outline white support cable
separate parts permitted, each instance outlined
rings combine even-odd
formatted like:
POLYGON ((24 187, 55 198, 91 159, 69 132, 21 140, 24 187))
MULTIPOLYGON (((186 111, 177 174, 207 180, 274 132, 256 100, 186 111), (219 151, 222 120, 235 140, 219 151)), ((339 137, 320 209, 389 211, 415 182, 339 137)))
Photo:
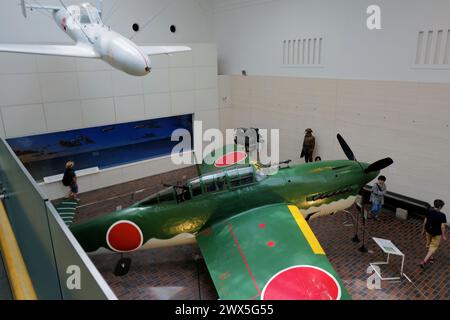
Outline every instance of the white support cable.
POLYGON ((103 19, 102 19, 106 24, 106 21, 110 19, 118 10, 123 2, 124 1, 119 0, 116 0, 116 1, 111 8, 110 12, 103 14, 103 19))

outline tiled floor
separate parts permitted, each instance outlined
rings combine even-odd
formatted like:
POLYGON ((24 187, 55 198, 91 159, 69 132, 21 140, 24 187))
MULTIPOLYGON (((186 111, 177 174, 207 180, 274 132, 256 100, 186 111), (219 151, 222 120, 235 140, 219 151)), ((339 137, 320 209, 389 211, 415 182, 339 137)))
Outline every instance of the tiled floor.
MULTIPOLYGON (((441 299, 450 300, 450 259, 449 242, 444 242, 436 256, 436 263, 424 270, 419 269, 419 263, 426 253, 424 240, 420 235, 421 221, 413 218, 403 221, 396 219, 393 213, 385 212, 381 222, 368 221, 367 236, 391 239, 406 256, 405 272, 413 284, 405 279, 401 282, 382 282, 380 290, 368 290, 367 285, 369 262, 380 261, 384 259, 382 252, 371 239, 366 243, 370 253, 362 253, 357 250, 362 244, 351 242, 355 228, 343 226, 347 216, 343 213, 332 216, 324 217, 311 221, 311 226, 328 255, 329 259, 344 282, 349 292, 355 300, 376 300, 441 299)), ((201 253, 196 245, 158 249, 126 255, 133 260, 129 274, 123 277, 113 276, 114 267, 120 256, 114 254, 94 257, 92 259, 119 299, 182 299, 193 300, 218 298, 206 267, 202 259, 196 260, 201 253)), ((394 267, 384 272, 399 272, 394 267)), ((400 261, 393 260, 394 265, 400 266, 400 261)), ((358 236, 362 238, 361 231, 358 236)))

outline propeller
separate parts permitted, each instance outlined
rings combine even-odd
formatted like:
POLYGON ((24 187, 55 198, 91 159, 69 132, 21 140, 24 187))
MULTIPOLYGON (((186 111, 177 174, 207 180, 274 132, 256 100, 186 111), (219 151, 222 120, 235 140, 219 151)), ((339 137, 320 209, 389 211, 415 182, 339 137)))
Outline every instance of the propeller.
POLYGON ((348 159, 352 161, 356 161, 356 159, 353 152, 347 143, 344 139, 339 133, 337 136, 337 138, 342 148, 348 159))
POLYGON ((370 173, 380 171, 388 167, 394 163, 394 161, 390 158, 386 158, 381 160, 380 160, 370 165, 365 171, 365 173, 370 173))
MULTIPOLYGON (((364 171, 366 174, 383 170, 393 164, 395 162, 390 158, 384 158, 386 159, 379 160, 372 164, 366 169, 364 171)), ((352 161, 357 161, 355 156, 353 152, 345 140, 341 135, 342 134, 338 134, 337 137, 338 141, 342 148, 348 159, 352 161)))

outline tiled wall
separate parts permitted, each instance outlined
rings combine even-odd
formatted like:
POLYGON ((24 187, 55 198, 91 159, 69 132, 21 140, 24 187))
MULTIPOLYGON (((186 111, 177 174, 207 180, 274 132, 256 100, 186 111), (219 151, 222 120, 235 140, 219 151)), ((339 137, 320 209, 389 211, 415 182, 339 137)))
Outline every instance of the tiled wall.
MULTIPOLYGON (((191 44, 193 51, 186 53, 151 57, 153 69, 152 74, 145 77, 133 77, 113 69, 103 61, 84 59, 47 57, 30 55, 0 54, 0 135, 9 138, 103 125, 193 113, 196 120, 203 120, 205 128, 218 126, 219 120, 217 97, 217 50, 215 44, 191 44)), ((81 190, 86 191, 139 178, 146 175, 156 174, 173 169, 171 159, 160 159, 106 171, 80 179, 81 190)), ((52 199, 61 197, 64 190, 58 185, 43 185, 44 189, 52 199)))
POLYGON ((275 77, 265 77, 219 76, 219 97, 221 121, 221 128, 247 127, 252 126, 263 128, 280 128, 281 149, 281 160, 292 159, 297 163, 301 162, 299 155, 304 131, 308 126, 314 129, 317 140, 317 154, 324 159, 340 159, 345 157, 337 143, 336 134, 341 132, 351 146, 358 160, 370 163, 388 156, 395 160, 395 165, 385 170, 388 180, 388 187, 392 191, 430 202, 440 197, 450 205, 450 85, 407 82, 372 81, 275 77))

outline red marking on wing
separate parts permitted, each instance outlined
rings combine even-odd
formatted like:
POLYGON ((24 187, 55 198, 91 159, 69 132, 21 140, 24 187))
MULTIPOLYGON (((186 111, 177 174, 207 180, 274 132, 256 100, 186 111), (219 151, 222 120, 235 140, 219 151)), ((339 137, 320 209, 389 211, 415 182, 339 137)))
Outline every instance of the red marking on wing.
POLYGON ((266 224, 263 224, 263 223, 259 225, 259 228, 263 229, 266 228, 266 224))
POLYGON ((267 246, 271 248, 275 247, 276 243, 273 241, 269 241, 267 244, 267 246))
POLYGON ((219 168, 227 167, 241 162, 245 160, 247 158, 247 154, 245 152, 239 151, 235 152, 233 151, 217 159, 215 163, 215 166, 219 168))
POLYGON ((241 248, 238 241, 230 224, 227 224, 227 225, 232 236, 240 254, 242 259, 244 262, 248 272, 252 280, 256 290, 257 290, 258 294, 256 297, 251 298, 251 299, 255 299, 255 298, 260 296, 261 294, 260 288, 259 287, 253 274, 251 269, 241 248))
POLYGON ((336 279, 330 274, 324 270, 316 267, 308 266, 299 266, 287 269, 274 276, 268 283, 264 289, 262 296, 262 300, 336 300, 340 299, 341 293, 340 287, 336 279))

